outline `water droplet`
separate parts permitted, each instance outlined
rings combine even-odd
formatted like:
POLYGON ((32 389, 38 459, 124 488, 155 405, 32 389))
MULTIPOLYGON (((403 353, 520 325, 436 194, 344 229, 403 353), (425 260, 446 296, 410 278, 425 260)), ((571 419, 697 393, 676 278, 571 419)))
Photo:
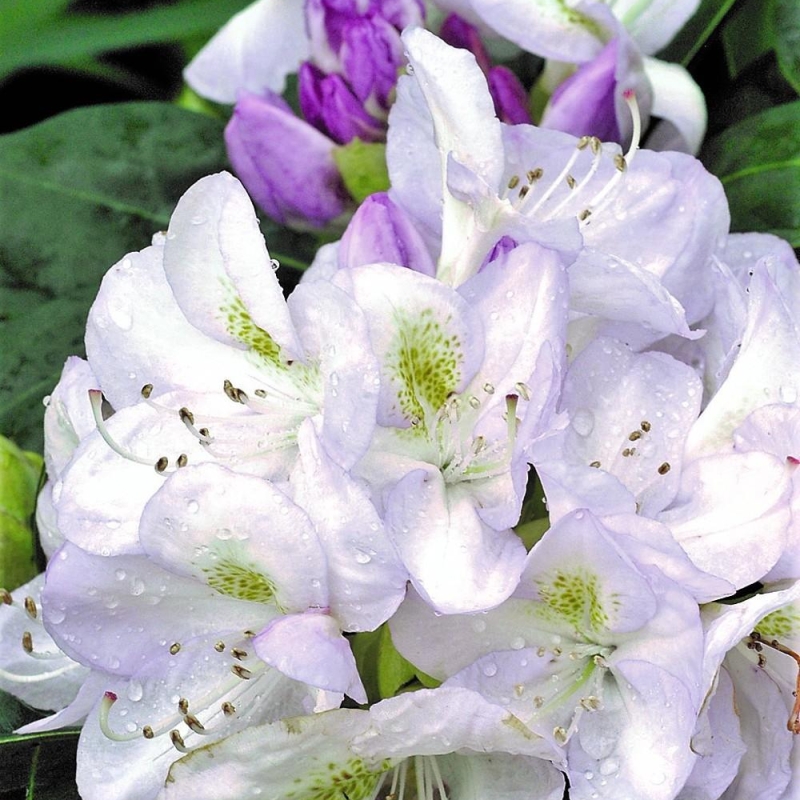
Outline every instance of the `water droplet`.
POLYGON ((145 584, 141 579, 135 578, 132 582, 130 591, 132 595, 137 596, 141 595, 145 589, 145 584))
POLYGON ((571 423, 572 427, 578 435, 585 437, 590 435, 594 427, 594 416, 591 410, 582 408, 577 410, 573 416, 571 423))
POLYGON ((192 225, 200 225, 206 223, 206 217, 198 214, 191 217, 190 221, 192 225))
POLYGON ((797 398, 797 392, 794 386, 788 385, 790 386, 780 386, 779 391, 780 399, 786 403, 792 403, 796 402, 797 398))
POLYGON ((198 513, 199 507, 199 503, 195 500, 190 500, 187 504, 187 509, 189 513, 194 514, 198 513))
POLYGON ((484 675, 488 677, 492 677, 497 674, 498 669, 496 664, 492 663, 487 663, 482 670, 484 675))
POLYGON ((127 695, 130 700, 137 703, 143 697, 143 688, 141 682, 132 679, 127 688, 127 695))
POLYGON ((486 623, 484 620, 475 618, 472 622, 472 627, 474 631, 480 633, 486 630, 486 623))
POLYGON ((615 758, 611 757, 601 761, 599 768, 601 775, 608 776, 617 772, 619 768, 619 760, 615 758))
POLYGON ((113 657, 109 660, 108 665, 110 669, 115 670, 119 668, 121 663, 119 659, 115 657, 113 657))
POLYGON ((369 554, 359 550, 355 555, 355 560, 360 564, 366 564, 371 561, 371 557, 369 554))
POLYGON ((525 642, 524 638, 520 637, 515 637, 510 643, 511 648, 514 650, 519 650, 525 648, 525 642))
POLYGON ((666 779, 666 774, 659 772, 654 772, 651 777, 651 782, 655 785, 659 785, 663 784, 666 779))
POLYGON ((594 777, 594 773, 588 770, 584 772, 584 778, 587 780, 592 780, 594 777))
POLYGON ((121 330, 129 330, 132 326, 132 316, 130 310, 127 308, 116 304, 112 302, 108 306, 108 314, 114 324, 121 330))

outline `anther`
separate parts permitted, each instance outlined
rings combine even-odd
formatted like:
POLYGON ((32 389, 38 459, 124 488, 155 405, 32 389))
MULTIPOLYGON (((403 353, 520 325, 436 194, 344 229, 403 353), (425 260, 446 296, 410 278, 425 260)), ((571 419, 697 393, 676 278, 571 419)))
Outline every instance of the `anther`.
POLYGON ((204 437, 206 438, 210 438, 210 433, 208 428, 202 427, 204 428, 200 428, 198 432, 204 437))
POLYGON ((641 430, 646 433, 650 431, 652 426, 650 422, 646 420, 643 420, 640 424, 641 430))
POLYGON ((164 472, 167 468, 169 464, 168 458, 162 455, 156 462, 154 466, 156 472, 160 474, 164 472))
POLYGON ((477 410, 481 405, 480 400, 475 396, 473 395, 469 397, 468 402, 472 408, 477 410))
POLYGON ((524 199, 524 198, 528 193, 530 191, 530 187, 527 185, 522 185, 519 190, 518 194, 519 200, 524 199))
POLYGON ((526 176, 528 183, 531 184, 535 183, 543 177, 543 168, 536 168, 531 170, 527 171, 526 176))
POLYGON ((231 703, 226 701, 222 703, 221 707, 223 712, 227 716, 231 716, 235 714, 236 710, 235 706, 231 703))
POLYGON ((243 635, 248 638, 253 638, 256 636, 256 632, 248 629, 243 631, 243 635))
POLYGON ((25 610, 30 618, 35 620, 37 617, 37 608, 35 600, 29 596, 24 597, 24 606, 25 610))
POLYGON ((236 647, 231 647, 231 655, 238 660, 242 660, 248 657, 248 653, 244 650, 236 647))
POLYGON ((529 387, 524 382, 518 382, 515 384, 515 388, 520 396, 526 401, 530 400, 531 395, 529 387))
POLYGON ((223 652, 225 649, 225 644, 224 642, 220 640, 215 643, 214 648, 217 652, 223 652))
POLYGON ((636 430, 631 432, 628 436, 629 441, 635 441, 641 438, 643 436, 642 435, 641 431, 636 430))
POLYGON ((33 651, 32 635, 29 631, 25 631, 22 635, 22 644, 23 650, 30 655, 33 651))
POLYGON ((578 150, 583 150, 589 145, 591 141, 591 137, 585 135, 580 137, 578 141, 576 146, 578 150))
POLYGON ((490 383, 488 382, 483 385, 483 390, 488 394, 494 394, 495 390, 495 387, 490 383))
POLYGON ((536 709, 537 707, 537 709, 542 707, 544 703, 544 698, 541 696, 534 696, 533 700, 533 704, 536 709))
POLYGON ((184 468, 188 463, 188 457, 185 453, 181 453, 176 462, 178 468, 184 468))
POLYGON ((231 671, 238 677, 244 680, 250 679, 252 673, 248 669, 237 664, 231 665, 231 671))
POLYGON ((267 392, 263 389, 256 389, 255 391, 255 395, 260 398, 266 398, 267 396, 267 392))
POLYGON ((572 175, 568 174, 565 179, 567 184, 568 185, 570 189, 574 189, 577 184, 576 180, 572 175))
POLYGON ((629 457, 632 453, 632 452, 631 448, 624 448, 621 453, 623 457, 629 457))
POLYGON ((601 462, 599 461, 594 461, 590 462, 589 466, 593 468, 600 468, 601 466, 601 462))
POLYGON ((193 413, 186 407, 182 407, 179 411, 179 416, 182 422, 186 423, 187 422, 192 425, 193 425, 195 421, 193 413))
POLYGON ((170 654, 174 655, 178 653, 181 649, 181 647, 180 643, 176 642, 170 646, 169 650, 170 654))
POLYGON ((197 717, 192 714, 186 714, 183 721, 194 733, 202 734, 206 732, 204 727, 197 718, 197 717))
POLYGON ((578 214, 578 220, 582 222, 586 220, 592 214, 591 210, 587 208, 582 211, 578 214))
POLYGON ((613 158, 614 164, 617 170, 622 173, 626 171, 627 167, 627 163, 625 158, 622 154, 616 153, 613 158))
POLYGON ((8 590, 4 588, 0 588, 0 599, 4 605, 13 605, 13 598, 11 594, 8 590))
POLYGON ((142 734, 145 739, 153 739, 155 734, 151 726, 146 724, 142 729, 142 734))
POLYGON ((556 726, 553 730, 553 736, 556 742, 562 745, 566 743, 568 739, 567 730, 561 726, 556 726))
POLYGON ((598 137, 592 136, 590 139, 590 148, 593 154, 595 155, 599 154, 602 148, 602 143, 598 137))
POLYGON ((149 399, 154 389, 153 384, 148 383, 144 385, 141 389, 141 396, 145 399, 149 399))
POLYGON ((170 738, 173 744, 177 750, 183 753, 187 753, 189 752, 185 745, 184 741, 178 730, 174 729, 170 731, 170 738))
POLYGON ((509 180, 507 185, 509 190, 513 190, 519 184, 520 180, 519 175, 513 175, 509 180))
POLYGON ((181 697, 178 702, 178 707, 180 711, 183 716, 188 715, 189 703, 187 698, 181 697))
POLYGON ((663 462, 658 468, 657 472, 661 475, 666 475, 670 471, 671 465, 667 462, 663 462))

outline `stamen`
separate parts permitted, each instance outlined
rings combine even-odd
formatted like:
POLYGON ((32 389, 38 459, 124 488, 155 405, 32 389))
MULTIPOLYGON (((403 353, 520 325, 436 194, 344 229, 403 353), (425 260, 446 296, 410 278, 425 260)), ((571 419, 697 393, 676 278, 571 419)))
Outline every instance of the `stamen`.
POLYGON ((148 383, 143 386, 141 390, 141 396, 145 399, 149 399, 154 389, 153 384, 148 383))
MULTIPOLYGON (((120 456, 132 462, 150 466, 153 464, 152 460, 138 456, 117 444, 111 436, 106 426, 102 416, 102 408, 103 396, 101 390, 89 390, 89 396, 93 414, 98 432, 109 447, 120 456)), ((163 473, 168 465, 168 461, 165 457, 161 457, 155 464, 156 472, 163 473)))
POLYGON ((207 732, 205 728, 200 722, 194 714, 185 714, 183 721, 194 733, 207 735, 207 732))
MULTIPOLYGON (((31 675, 21 675, 12 673, 0 668, 0 678, 11 682, 23 684, 28 684, 44 682, 60 676, 80 667, 81 665, 76 662, 71 662, 55 670, 31 675)), ((62 657, 61 654, 53 654, 45 657, 62 657)), ((31 653, 35 658, 37 654, 31 653)))
POLYGON ((179 752, 186 753, 190 751, 186 747, 184 741, 182 737, 177 729, 173 729, 169 733, 172 743, 179 752))
POLYGON ((252 673, 248 669, 237 664, 231 666, 231 671, 238 677, 244 680, 250 679, 252 673))
POLYGON ((13 605, 13 598, 11 594, 8 590, 4 588, 0 588, 0 599, 4 605, 13 605))
POLYGON ((224 642, 220 640, 215 643, 214 648, 217 652, 222 652, 224 651, 226 646, 224 642))
POLYGON ((176 462, 177 468, 181 468, 185 467, 188 463, 188 455, 181 453, 176 462))
MULTIPOLYGON (((777 639, 765 640, 761 634, 754 630, 750 635, 750 639, 753 644, 761 644, 789 656, 794 659, 798 666, 798 675, 796 679, 795 689, 793 693, 794 697, 794 703, 787 722, 787 729, 792 733, 796 735, 800 735, 800 654, 779 642, 777 639)), ((759 657, 759 665, 762 666, 761 661, 761 657, 759 657)))
POLYGON ((520 181, 519 175, 513 175, 509 180, 507 185, 508 189, 512 190, 516 188, 520 181))
POLYGON ((515 384, 515 388, 519 394, 525 401, 529 401, 531 396, 530 389, 524 382, 518 382, 515 384))
POLYGON ((37 608, 35 600, 29 596, 24 597, 24 607, 26 612, 31 619, 35 620, 37 617, 37 608))
POLYGON ((169 650, 170 654, 175 655, 181 650, 181 646, 180 643, 176 642, 170 646, 169 650))
POLYGON ((635 93, 632 89, 628 89, 623 92, 623 98, 628 106, 631 114, 633 124, 633 128, 631 145, 625 156, 627 163, 631 163, 636 152, 639 147, 642 129, 640 109, 639 108, 635 93))
POLYGON ((665 475, 671 470, 671 465, 667 462, 663 462, 658 468, 657 472, 661 475, 665 475))
POLYGON ((223 712, 227 716, 231 716, 235 714, 236 710, 235 706, 231 703, 226 701, 222 703, 221 707, 223 712))
POLYGON ((26 653, 31 654, 33 651, 32 635, 29 631, 25 631, 22 635, 22 648, 26 653))
POLYGON ((248 653, 244 650, 236 647, 231 647, 231 654, 240 661, 248 657, 248 653))
POLYGON ((179 699, 178 704, 179 711, 184 715, 187 715, 189 707, 188 699, 182 697, 179 699))
POLYGON ((567 177, 570 173, 573 166, 583 151, 576 147, 562 170, 546 191, 539 199, 532 209, 526 213, 532 216, 539 210, 567 177))

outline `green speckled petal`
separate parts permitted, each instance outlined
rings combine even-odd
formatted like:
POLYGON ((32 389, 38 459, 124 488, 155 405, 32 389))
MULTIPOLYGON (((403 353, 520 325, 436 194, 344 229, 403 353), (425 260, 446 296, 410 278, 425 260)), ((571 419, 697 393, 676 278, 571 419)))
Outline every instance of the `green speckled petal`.
POLYGON ((208 336, 241 349, 250 349, 269 362, 275 362, 279 355, 285 361, 302 357, 303 351, 294 329, 250 200, 240 183, 228 173, 219 173, 198 181, 181 198, 170 221, 164 252, 164 269, 180 308, 191 323, 208 336))
POLYGON ((148 555, 171 571, 196 578, 222 594, 241 600, 265 604, 273 613, 303 611, 310 606, 327 606, 327 583, 325 558, 311 522, 304 512, 269 482, 252 476, 234 473, 218 465, 206 464, 178 471, 171 476, 146 506, 141 522, 141 542, 148 555))
POLYGON ((533 591, 540 602, 535 604, 535 614, 544 626, 565 629, 585 640, 603 644, 611 640, 613 634, 635 631, 643 627, 656 612, 656 599, 646 579, 621 551, 601 523, 587 511, 581 510, 565 516, 550 529, 531 552, 520 585, 526 592, 533 591))
POLYGON ((350 747, 350 740, 369 726, 369 712, 354 710, 337 710, 248 729, 210 746, 198 749, 172 766, 170 776, 160 797, 164 800, 181 800, 206 796, 208 786, 213 786, 216 800, 240 800, 245 797, 257 797, 266 800, 370 800, 383 777, 393 767, 393 762, 382 757, 368 762, 357 756, 350 747))
POLYGON ((451 394, 461 392, 475 374, 483 358, 483 327, 477 314, 455 291, 433 279, 410 270, 390 265, 373 265, 337 273, 336 282, 352 294, 366 315, 374 351, 381 365, 382 383, 378 419, 380 424, 407 428, 413 425, 424 431, 430 426, 433 417, 451 394))

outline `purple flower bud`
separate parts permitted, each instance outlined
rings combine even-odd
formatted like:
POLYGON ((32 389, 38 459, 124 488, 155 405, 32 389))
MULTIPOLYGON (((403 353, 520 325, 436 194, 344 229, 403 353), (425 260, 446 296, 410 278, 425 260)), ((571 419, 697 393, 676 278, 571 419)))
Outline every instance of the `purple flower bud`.
POLYGON ((398 31, 389 23, 378 15, 354 20, 343 29, 343 38, 340 54, 343 71, 355 94, 363 104, 372 98, 384 110, 388 108, 388 99, 396 84, 399 67, 404 63, 403 47, 398 31))
POLYGON ((355 96, 341 75, 326 75, 319 83, 320 102, 319 111, 322 123, 319 127, 337 143, 344 144, 357 137, 364 141, 378 141, 386 139, 386 124, 368 114, 361 103, 355 96))
POLYGON ((477 28, 456 14, 450 14, 443 22, 439 35, 442 40, 454 47, 467 50, 473 53, 479 66, 484 74, 488 74, 491 67, 491 59, 481 39, 477 28))
POLYGON ((294 115, 288 105, 277 96, 266 98, 244 92, 238 100, 232 117, 224 133, 229 158, 237 174, 257 204, 280 224, 323 226, 343 213, 350 200, 332 156, 333 142, 311 126, 294 115))
POLYGON ((511 70, 503 66, 495 66, 490 69, 487 77, 489 88, 497 115, 502 122, 510 124, 528 124, 532 123, 528 108, 528 99, 526 91, 517 77, 511 70))
POLYGON ((399 31, 409 26, 419 26, 424 23, 426 14, 424 0, 372 0, 371 8, 399 31))
POLYGON ((499 258, 504 258, 518 246, 518 242, 508 235, 504 235, 497 241, 485 258, 481 266, 479 271, 481 271, 487 266, 499 258))
POLYGON ((386 262, 406 267, 430 276, 435 276, 435 265, 419 233, 405 212, 390 199, 386 193, 376 193, 367 198, 356 211, 341 240, 339 251, 339 268, 348 268, 380 262, 386 262))
POLYGON ((620 135, 615 104, 616 80, 619 39, 612 39, 594 59, 580 66, 576 72, 556 88, 552 96, 541 123, 542 127, 563 131, 577 136, 592 135, 604 141, 620 141, 620 135))

